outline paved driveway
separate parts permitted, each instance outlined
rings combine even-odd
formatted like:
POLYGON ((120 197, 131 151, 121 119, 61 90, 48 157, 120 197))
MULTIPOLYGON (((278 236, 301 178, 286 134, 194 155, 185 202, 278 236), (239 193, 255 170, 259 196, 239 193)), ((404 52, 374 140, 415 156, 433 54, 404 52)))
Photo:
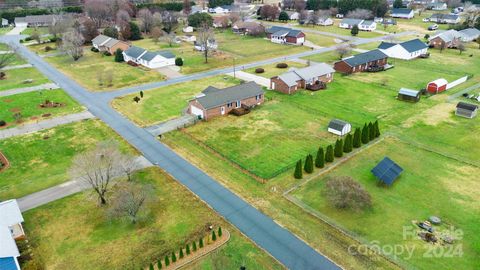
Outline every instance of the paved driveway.
MULTIPOLYGON (((245 81, 253 81, 262 86, 264 86, 268 88, 270 88, 270 80, 266 78, 260 76, 245 72, 241 71, 236 71, 235 73, 235 77, 239 78, 245 81)), ((231 73, 227 73, 227 75, 232 76, 234 76, 234 74, 232 71, 231 73)))
MULTIPOLYGON (((114 95, 101 95, 89 92, 44 61, 25 47, 19 44, 19 53, 49 78, 56 83, 78 101, 85 106, 96 116, 105 122, 146 157, 152 163, 160 167, 189 189, 248 237, 289 269, 311 270, 316 269, 340 269, 337 265, 319 253, 268 217, 224 187, 212 178, 161 143, 145 130, 136 126, 110 107, 109 102, 114 95)), ((220 71, 216 70, 194 75, 201 78, 220 71)), ((7 39, 0 36, 0 41, 14 40, 14 38, 7 39)), ((188 80, 185 75, 182 80, 188 80)), ((136 89, 142 89, 141 85, 136 89)))

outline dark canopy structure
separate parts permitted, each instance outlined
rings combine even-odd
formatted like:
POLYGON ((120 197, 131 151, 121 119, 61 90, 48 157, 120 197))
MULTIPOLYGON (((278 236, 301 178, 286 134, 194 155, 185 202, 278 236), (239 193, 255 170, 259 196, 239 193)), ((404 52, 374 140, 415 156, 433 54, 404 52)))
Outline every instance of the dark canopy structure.
POLYGON ((403 169, 388 157, 384 157, 384 159, 378 163, 376 167, 374 167, 371 171, 379 180, 386 184, 390 186, 403 171, 403 169))

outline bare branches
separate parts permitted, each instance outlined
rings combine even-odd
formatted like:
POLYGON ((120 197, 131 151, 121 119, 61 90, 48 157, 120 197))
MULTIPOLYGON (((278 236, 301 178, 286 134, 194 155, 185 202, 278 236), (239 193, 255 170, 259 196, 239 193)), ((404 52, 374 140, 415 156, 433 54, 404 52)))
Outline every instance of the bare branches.
POLYGON ((153 188, 149 185, 144 185, 136 183, 130 182, 124 182, 116 186, 109 210, 109 215, 113 218, 126 218, 133 223, 135 223, 138 221, 139 213, 144 209, 148 202, 153 199, 153 188))
POLYGON ((81 33, 76 30, 72 30, 68 32, 67 32, 63 35, 61 49, 69 55, 76 61, 82 57, 83 55, 83 45, 85 40, 81 33))
POLYGON ((198 30, 198 34, 197 41, 201 47, 204 56, 205 62, 206 63, 208 63, 208 58, 213 48, 213 44, 215 44, 214 34, 208 24, 204 23, 203 23, 201 27, 198 30))

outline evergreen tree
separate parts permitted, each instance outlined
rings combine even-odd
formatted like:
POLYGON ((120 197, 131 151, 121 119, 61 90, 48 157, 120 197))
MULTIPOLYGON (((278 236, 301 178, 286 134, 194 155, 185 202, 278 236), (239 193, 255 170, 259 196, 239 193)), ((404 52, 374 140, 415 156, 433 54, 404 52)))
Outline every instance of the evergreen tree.
POLYGON ((199 248, 203 248, 204 247, 203 238, 204 237, 200 238, 199 243, 199 248))
POLYGON ((377 119, 374 123, 375 137, 377 138, 381 135, 380 133, 378 120, 377 119))
POLYGON ((141 37, 141 33, 139 28, 137 24, 133 22, 131 22, 129 23, 130 29, 130 34, 131 32, 130 39, 131 40, 139 40, 143 37, 141 37))
POLYGON ((164 262, 165 260, 165 265, 167 268, 170 264, 170 260, 168 256, 165 256, 164 262))
POLYGON ((315 162, 315 166, 318 168, 323 168, 325 164, 325 158, 324 151, 322 147, 319 147, 316 158, 315 162))
POLYGON ((351 134, 349 132, 345 138, 344 146, 343 147, 343 151, 346 153, 350 153, 352 151, 353 145, 353 139, 351 134))
POLYGON ((285 21, 285 22, 289 20, 289 15, 286 13, 288 12, 282 11, 279 14, 279 21, 285 21))
POLYGON ((375 137, 375 132, 373 124, 371 122, 368 124, 369 134, 369 141, 372 141, 375 137))
POLYGON ((308 154, 305 161, 305 165, 304 168, 305 172, 310 173, 314 172, 313 171, 313 156, 309 154, 308 154))
POLYGON ((122 53, 123 51, 119 48, 118 48, 115 53, 115 62, 123 62, 124 60, 123 53, 122 53))
POLYGON ((222 231, 221 227, 219 227, 218 230, 218 236, 221 237, 222 237, 223 232, 222 231))
POLYGON ((183 248, 180 248, 179 255, 179 259, 182 259, 184 257, 183 248))
POLYGON ((325 161, 328 162, 333 162, 334 158, 334 154, 333 147, 334 146, 331 145, 327 146, 325 156, 325 161))
POLYGON ((359 29, 358 25, 355 24, 351 29, 351 35, 354 36, 358 35, 359 31, 359 29))
POLYGON ((191 254, 189 253, 191 253, 189 244, 187 242, 186 249, 186 254, 189 255, 191 254))
POLYGON ((369 132, 367 124, 365 124, 362 130, 361 134, 362 136, 361 135, 361 140, 362 144, 367 144, 369 141, 369 132))
POLYGON ((214 230, 212 230, 212 240, 215 241, 216 241, 217 237, 216 238, 216 234, 214 230))
POLYGON ((141 98, 145 97, 144 96, 144 92, 141 90, 139 93, 141 98))
POLYGON ((356 128, 354 133, 353 140, 353 147, 358 148, 361 146, 361 132, 360 128, 356 128))
POLYGON ((150 270, 154 270, 154 265, 151 263, 150 262, 149 269, 150 270))
POLYGON ((336 141, 334 151, 334 156, 337 157, 342 157, 343 155, 343 141, 344 140, 340 139, 336 141))
POLYGON ((298 161, 297 161, 295 169, 294 176, 297 179, 302 179, 303 177, 302 165, 302 161, 300 160, 298 161))
POLYGON ((195 252, 197 249, 196 241, 194 241, 192 247, 193 251, 195 252))
POLYGON ((174 264, 177 260, 175 252, 172 252, 172 257, 171 255, 172 259, 172 261, 174 264))
POLYGON ((157 269, 162 269, 162 264, 161 260, 158 260, 157 263, 157 269))
POLYGON ((183 59, 181 57, 177 57, 175 60, 175 65, 178 66, 183 66, 183 59))

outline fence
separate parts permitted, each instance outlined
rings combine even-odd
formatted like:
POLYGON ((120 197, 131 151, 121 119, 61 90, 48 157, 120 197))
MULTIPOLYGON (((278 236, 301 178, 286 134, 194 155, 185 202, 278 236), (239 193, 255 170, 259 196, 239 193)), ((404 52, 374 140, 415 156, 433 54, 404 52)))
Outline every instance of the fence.
POLYGON ((452 82, 448 83, 446 89, 450 89, 460 84, 465 82, 465 80, 466 82, 469 76, 465 76, 463 77, 462 77, 452 82))

